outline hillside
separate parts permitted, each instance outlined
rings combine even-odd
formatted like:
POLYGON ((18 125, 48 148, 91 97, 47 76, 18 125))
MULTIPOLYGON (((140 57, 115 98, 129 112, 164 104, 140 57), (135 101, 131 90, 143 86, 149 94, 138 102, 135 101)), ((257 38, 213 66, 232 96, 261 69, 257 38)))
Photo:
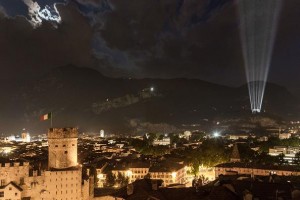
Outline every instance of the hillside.
MULTIPOLYGON (((221 118, 231 118, 249 116, 250 111, 247 87, 232 88, 192 79, 121 79, 109 78, 92 69, 75 67, 70 65, 55 69, 36 80, 11 83, 3 80, 0 87, 3 92, 0 99, 1 112, 0 119, 0 131, 7 134, 19 131, 24 127, 36 133, 45 132, 49 126, 50 122, 39 122, 39 116, 48 112, 53 112, 53 126, 77 126, 86 131, 98 131, 102 129, 112 132, 118 132, 123 133, 141 130, 146 127, 172 129, 176 127, 182 129, 182 125, 199 124, 221 118)), ((274 84, 268 84, 264 103, 264 107, 267 113, 286 119, 298 118, 299 108, 297 99, 284 88, 274 84)))

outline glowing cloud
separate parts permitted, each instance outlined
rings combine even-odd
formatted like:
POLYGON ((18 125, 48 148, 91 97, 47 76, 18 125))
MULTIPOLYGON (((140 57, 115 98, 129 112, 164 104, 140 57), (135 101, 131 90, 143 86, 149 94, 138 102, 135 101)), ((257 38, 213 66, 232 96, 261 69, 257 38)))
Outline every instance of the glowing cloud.
POLYGON ((2 16, 7 16, 5 9, 0 5, 0 18, 2 14, 2 16))
POLYGON ((38 3, 31 0, 23 0, 23 1, 28 7, 28 14, 30 17, 30 21, 34 27, 37 27, 41 25, 44 20, 47 21, 52 21, 58 23, 62 22, 61 21, 61 18, 55 4, 54 3, 53 8, 47 5, 43 8, 42 9, 38 3))

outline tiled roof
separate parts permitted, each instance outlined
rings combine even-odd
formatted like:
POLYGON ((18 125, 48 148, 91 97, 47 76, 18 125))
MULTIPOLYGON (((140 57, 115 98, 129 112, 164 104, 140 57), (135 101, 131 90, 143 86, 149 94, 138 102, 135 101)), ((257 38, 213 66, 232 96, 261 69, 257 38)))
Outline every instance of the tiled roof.
POLYGON ((215 167, 224 168, 245 168, 262 169, 276 170, 291 171, 299 171, 300 173, 300 168, 298 166, 286 165, 280 165, 282 166, 276 165, 266 165, 251 163, 250 163, 233 162, 229 163, 223 163, 215 166, 215 167))

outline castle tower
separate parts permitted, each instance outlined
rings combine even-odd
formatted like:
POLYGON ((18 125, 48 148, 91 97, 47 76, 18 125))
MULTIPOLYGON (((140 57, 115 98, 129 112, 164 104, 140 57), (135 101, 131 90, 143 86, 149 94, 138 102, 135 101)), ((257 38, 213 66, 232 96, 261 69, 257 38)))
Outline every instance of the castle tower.
POLYGON ((77 128, 50 128, 48 132, 48 153, 49 151, 48 160, 48 168, 51 169, 62 169, 67 168, 74 167, 78 165, 77 160, 77 142, 78 132, 77 128))

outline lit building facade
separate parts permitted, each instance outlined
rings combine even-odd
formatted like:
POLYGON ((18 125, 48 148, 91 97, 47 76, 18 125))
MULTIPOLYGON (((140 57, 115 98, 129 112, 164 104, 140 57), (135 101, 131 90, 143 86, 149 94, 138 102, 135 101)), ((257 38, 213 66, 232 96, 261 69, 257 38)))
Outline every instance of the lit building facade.
POLYGON ((298 168, 297 167, 291 166, 272 166, 254 165, 250 165, 247 163, 224 163, 216 166, 215 167, 215 177, 219 177, 221 175, 229 175, 236 174, 256 176, 268 176, 271 174, 275 174, 279 176, 298 176, 300 175, 300 171, 296 169, 298 168))
POLYGON ((0 200, 4 200, 8 199, 15 200, 27 199, 36 200, 88 200, 93 199, 93 177, 89 177, 89 171, 85 174, 83 174, 82 166, 77 163, 77 137, 78 133, 76 128, 51 128, 48 133, 48 137, 49 147, 48 145, 49 157, 48 170, 42 171, 31 171, 30 166, 28 162, 20 163, 17 162, 13 163, 5 163, 0 168, 0 200))
POLYGON ((161 139, 157 139, 153 141, 153 146, 161 145, 166 146, 171 144, 171 142, 170 137, 165 137, 161 139))
POLYGON ((164 165, 158 166, 151 166, 149 170, 150 178, 153 179, 163 180, 163 185, 166 186, 173 184, 185 184, 187 179, 187 175, 186 168, 182 165, 173 163, 173 164, 168 166, 164 165))

